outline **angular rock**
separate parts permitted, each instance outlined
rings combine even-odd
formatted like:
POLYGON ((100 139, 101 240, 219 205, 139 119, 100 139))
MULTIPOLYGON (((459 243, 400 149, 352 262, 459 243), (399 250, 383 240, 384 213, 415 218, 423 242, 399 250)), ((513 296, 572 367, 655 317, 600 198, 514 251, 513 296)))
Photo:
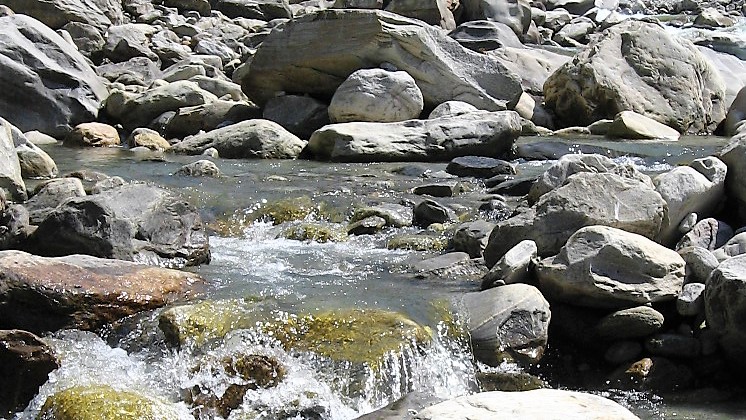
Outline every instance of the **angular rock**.
POLYGON ((422 161, 445 160, 468 155, 500 156, 511 150, 514 141, 520 133, 520 117, 514 111, 487 112, 481 111, 454 117, 423 120, 414 120, 397 123, 375 123, 365 122, 332 124, 324 127, 313 134, 308 143, 308 151, 318 158, 323 160, 368 162, 373 161, 422 161))
POLYGON ((472 348, 477 359, 492 366, 497 366, 505 359, 515 359, 520 361, 537 362, 542 358, 548 340, 548 328, 551 316, 549 305, 539 290, 532 286, 521 284, 513 284, 474 293, 467 293, 463 298, 463 306, 467 312, 467 326, 471 339, 472 348))
POLYGON ((448 253, 414 263, 412 267, 417 278, 446 278, 463 280, 468 279, 483 271, 483 267, 471 259, 467 253, 461 252, 448 252, 448 253))
POLYGON ((719 262, 713 253, 702 247, 687 247, 677 251, 682 257, 686 263, 686 274, 685 283, 705 283, 707 279, 715 268, 719 265, 719 262))
POLYGON ((290 132, 302 139, 308 139, 318 129, 330 123, 327 106, 326 104, 316 99, 306 96, 288 95, 284 95, 269 99, 264 108, 262 118, 273 121, 277 123, 290 132))
POLYGON ((680 136, 678 131, 663 124, 651 118, 632 111, 622 111, 616 115, 613 121, 608 127, 606 134, 607 137, 627 139, 648 139, 671 140, 677 140, 680 136))
POLYGON ((615 340, 639 338, 645 337, 654 333, 662 328, 664 321, 664 315, 651 307, 645 306, 639 306, 631 308, 617 311, 608 315, 600 320, 596 327, 596 331, 600 337, 609 340, 615 340))
POLYGON ((0 214, 0 250, 13 249, 17 249, 22 247, 33 229, 30 225, 29 214, 26 208, 21 204, 7 206, 0 214))
POLYGON ((462 45, 474 51, 482 52, 497 49, 503 47, 507 47, 522 48, 521 42, 510 27, 503 23, 486 20, 479 20, 464 22, 448 35, 457 41, 462 45))
POLYGON ((519 243, 508 251, 490 270, 482 279, 481 289, 484 290, 503 285, 518 283, 523 283, 529 281, 529 272, 532 266, 534 260, 537 256, 537 250, 536 243, 530 240, 524 240, 519 243))
POLYGON ((453 236, 450 242, 451 247, 456 251, 462 251, 467 253, 472 258, 481 258, 488 241, 489 235, 496 224, 482 220, 478 220, 473 222, 465 223, 459 226, 453 236))
POLYGON ((678 254, 640 235, 605 226, 591 226, 580 229, 571 236, 558 255, 539 261, 536 270, 542 290, 549 298, 584 306, 606 308, 619 308, 675 299, 683 286, 685 262, 678 254))
POLYGON ((705 283, 688 283, 683 286, 682 291, 677 298, 676 304, 677 312, 683 316, 696 316, 704 312, 704 297, 705 283))
POLYGON ((249 102, 240 102, 221 100, 220 99, 200 105, 180 107, 175 113, 166 123, 164 129, 167 136, 180 138, 191 135, 197 134, 201 131, 207 132, 233 124, 260 117, 260 112, 256 106, 249 102))
POLYGON ((183 166, 176 171, 173 175, 200 177, 220 177, 221 173, 216 164, 212 161, 203 159, 183 166))
POLYGON ((726 165, 714 156, 696 160, 689 166, 679 166, 656 177, 653 182, 657 191, 667 203, 667 212, 660 232, 659 241, 664 244, 675 245, 681 238, 681 232, 679 232, 679 226, 688 214, 693 213, 706 217, 713 215, 724 199, 725 184, 727 169, 726 165))
POLYGON ((199 12, 198 13, 203 16, 209 16, 211 10, 210 3, 206 0, 165 0, 164 5, 168 7, 174 7, 180 10, 186 10, 199 12))
POLYGON ((306 143, 283 128, 278 124, 268 120, 255 119, 234 124, 205 133, 194 136, 174 145, 172 151, 179 153, 194 155, 203 153, 207 148, 215 148, 221 157, 231 159, 240 158, 288 159, 297 158, 306 143))
POLYGON ((539 256, 548 256, 556 254, 574 232, 584 226, 598 225, 609 226, 651 238, 657 238, 664 215, 665 202, 649 183, 637 178, 629 178, 610 173, 598 173, 582 172, 569 177, 562 186, 543 195, 534 206, 498 224, 492 233, 484 255, 489 268, 511 248, 523 239, 530 239, 536 242, 539 256))
POLYGON ((722 262, 712 273, 706 284, 704 300, 707 325, 716 333, 720 335, 720 343, 723 350, 736 364, 743 368, 746 364, 746 325, 742 321, 746 316, 746 255, 739 255, 722 262))
POLYGON ((146 57, 153 61, 158 61, 158 57, 150 48, 151 42, 151 38, 158 30, 150 25, 137 23, 129 23, 121 25, 111 26, 107 29, 105 36, 106 41, 102 51, 105 57, 114 62, 123 62, 135 57, 146 57))
POLYGON ((14 200, 21 201, 25 201, 27 197, 27 193, 25 184, 22 178, 22 169, 15 148, 16 142, 21 143, 25 137, 17 128, 7 121, 0 117, 0 191, 7 191, 8 195, 14 200))
POLYGON ((99 59, 100 52, 105 44, 105 41, 100 31, 93 26, 85 23, 75 22, 68 22, 61 29, 68 32, 70 35, 74 44, 82 55, 97 61, 99 59))
POLYGON ((505 109, 506 102, 522 92, 517 78, 494 59, 468 50, 439 30, 419 21, 402 17, 388 12, 367 10, 337 10, 329 9, 298 18, 281 28, 276 28, 265 40, 252 59, 248 73, 242 78, 241 83, 246 94, 261 105, 280 91, 305 93, 329 97, 350 74, 359 69, 374 67, 386 62, 411 75, 422 92, 426 108, 432 107, 449 100, 459 100, 490 111, 505 109), (357 35, 350 38, 351 31, 357 35))
POLYGON ((507 161, 481 156, 461 156, 453 159, 449 162, 446 171, 451 174, 461 177, 489 178, 501 174, 515 174, 516 170, 514 166, 507 161))
POLYGON ((0 49, 0 92, 0 115, 23 131, 36 130, 55 136, 63 135, 78 123, 96 119, 102 99, 107 95, 107 89, 86 62, 84 57, 69 43, 52 30, 33 18, 24 15, 0 16, 0 38, 5 40, 0 49))
POLYGON ((683 236, 676 246, 677 250, 692 246, 699 247, 712 251, 723 246, 728 240, 734 236, 733 229, 726 223, 713 218, 708 218, 698 221, 693 228, 683 236))
POLYGON ((158 187, 141 184, 131 184, 114 188, 92 195, 69 200, 49 214, 41 223, 30 239, 30 248, 39 255, 57 256, 81 253, 106 258, 141 261, 172 266, 197 265, 210 261, 209 242, 198 211, 190 204, 175 197, 167 191, 158 187))
POLYGON ((201 292, 205 285, 204 281, 195 274, 157 267, 151 267, 125 261, 104 259, 83 255, 54 258, 39 257, 19 251, 0 251, 0 283, 2 287, 0 291, 0 328, 20 328, 36 333, 48 332, 66 328, 94 330, 125 317, 142 311, 154 309, 201 292))
POLYGON ((527 33, 531 22, 531 11, 529 2, 522 0, 466 0, 462 2, 464 9, 464 17, 466 21, 474 21, 485 20, 503 23, 512 29, 514 33, 520 37, 527 33))
POLYGON ((384 10, 404 16, 420 20, 434 26, 439 26, 446 30, 452 30, 456 27, 453 12, 456 6, 445 0, 391 0, 384 8, 384 10))
POLYGON ((547 107, 555 112, 557 121, 563 126, 586 125, 603 118, 612 118, 619 112, 627 110, 634 111, 682 132, 703 132, 712 131, 725 115, 724 93, 726 88, 719 74, 690 42, 673 36, 657 24, 634 20, 627 20, 608 29, 598 38, 552 75, 545 83, 544 90, 547 107), (618 74, 626 74, 623 79, 618 74), (674 63, 687 63, 682 66, 674 63))
POLYGON ((627 409, 613 401, 596 395, 572 391, 548 389, 538 389, 529 391, 517 392, 508 392, 496 391, 480 393, 460 397, 426 408, 415 415, 415 419, 422 420, 443 420, 492 419, 509 418, 513 420, 533 420, 539 418, 556 418, 560 412, 562 419, 571 420, 602 420, 611 418, 619 420, 640 420, 627 409))
POLYGON ((433 200, 427 199, 415 205, 413 212, 413 225, 422 227, 426 227, 434 223, 443 223, 451 221, 455 218, 452 210, 433 200))
POLYGON ((422 94, 415 81, 409 74, 403 71, 389 71, 382 69, 362 69, 354 72, 336 89, 328 109, 330 119, 332 123, 359 121, 380 122, 397 122, 418 118, 423 109, 424 104, 422 94))
POLYGON ((92 146, 99 147, 107 147, 118 146, 122 143, 117 129, 111 125, 95 122, 78 124, 65 138, 64 142, 65 146, 80 147, 92 146))
POLYGON ((351 235, 370 235, 378 233, 386 227, 387 223, 386 219, 376 216, 370 216, 352 223, 347 228, 347 233, 351 235))
POLYGON ((356 208, 351 218, 351 222, 354 222, 362 220, 372 216, 375 216, 383 218, 388 226, 400 228, 401 227, 411 226, 413 218, 413 209, 404 205, 389 203, 385 203, 367 207, 356 208))
POLYGON ((267 21, 274 19, 292 18, 293 16, 287 0, 220 0, 216 2, 217 4, 217 9, 230 18, 242 18, 255 19, 267 21))
POLYGON ((29 213, 30 222, 36 226, 40 223, 53 211, 61 204, 69 199, 86 195, 82 182, 76 178, 58 178, 50 181, 39 186, 32 197, 25 203, 25 207, 28 209, 29 213))
POLYGON ((529 94, 534 95, 543 96, 543 86, 547 79, 558 69, 573 57, 539 48, 533 48, 530 46, 522 47, 504 47, 487 53, 496 58, 505 66, 520 77, 523 89, 529 94))
POLYGON ((15 329, 16 330, 0 330, 0 415, 8 416, 15 412, 22 411, 39 391, 39 387, 48 381, 50 373, 60 366, 50 347, 35 335, 29 332, 15 329))
POLYGON ((746 254, 746 232, 741 232, 731 238, 721 247, 713 251, 713 255, 717 260, 721 262, 730 258, 744 254, 746 254))
POLYGON ((60 29, 69 22, 81 22, 92 26, 101 31, 105 31, 110 25, 122 23, 124 19, 121 3, 114 0, 64 0, 42 1, 14 0, 3 0, 3 4, 9 7, 15 12, 33 17, 53 29, 60 29))

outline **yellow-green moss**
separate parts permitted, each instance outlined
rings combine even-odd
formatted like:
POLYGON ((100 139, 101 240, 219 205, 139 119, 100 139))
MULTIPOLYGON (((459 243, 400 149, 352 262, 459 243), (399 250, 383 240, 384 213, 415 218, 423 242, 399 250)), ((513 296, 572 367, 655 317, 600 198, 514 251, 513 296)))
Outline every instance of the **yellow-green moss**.
POLYGON ((445 237, 422 235, 417 235, 403 234, 401 235, 395 235, 387 241, 387 248, 392 249, 403 249, 419 251, 442 251, 446 249, 448 241, 445 237))
POLYGON ((303 241, 307 240, 325 243, 326 242, 341 242, 347 240, 347 233, 341 225, 317 222, 301 222, 301 223, 290 226, 281 233, 281 236, 289 239, 303 241))
POLYGON ((285 348, 313 352, 335 360, 367 364, 373 368, 377 367, 388 352, 399 352, 403 346, 413 343, 419 345, 431 341, 431 331, 426 327, 421 326, 401 313, 376 309, 347 309, 295 317, 265 326, 265 330, 279 340, 285 348))
POLYGON ((254 327, 258 321, 265 319, 267 305, 263 302, 259 302, 249 299, 225 299, 221 300, 208 300, 193 304, 174 307, 164 311, 159 318, 159 326, 164 333, 168 342, 173 345, 178 346, 183 345, 188 342, 200 346, 210 340, 221 338, 231 331, 238 329, 246 329, 254 327))
POLYGON ((47 398, 37 418, 41 420, 167 420, 171 419, 179 420, 179 413, 172 404, 130 391, 119 391, 107 385, 96 385, 92 386, 75 386, 59 392, 47 398))
POLYGON ((308 196, 298 197, 283 199, 266 204, 259 209, 260 218, 266 218, 272 221, 276 225, 291 221, 302 220, 312 214, 317 212, 318 208, 308 196))

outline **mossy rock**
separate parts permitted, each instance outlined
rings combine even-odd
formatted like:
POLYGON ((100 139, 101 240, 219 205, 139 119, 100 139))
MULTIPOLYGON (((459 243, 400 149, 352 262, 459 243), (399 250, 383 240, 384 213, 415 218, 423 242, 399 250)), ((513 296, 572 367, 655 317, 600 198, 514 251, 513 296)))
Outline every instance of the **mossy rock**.
POLYGON ((444 237, 437 236, 423 235, 402 234, 391 237, 387 242, 387 249, 401 249, 419 251, 442 251, 446 249, 449 241, 444 237))
POLYGON ((514 392, 527 391, 550 387, 541 378, 524 372, 479 372, 477 377, 481 390, 486 392, 493 391, 503 391, 514 392))
POLYGON ((251 299, 223 299, 221 300, 206 300, 198 303, 173 307, 166 310, 159 316, 159 327, 164 332, 167 342, 174 346, 181 346, 188 343, 200 346, 211 340, 222 338, 231 331, 239 329, 247 329, 255 327, 257 322, 267 319, 270 303, 251 299))
POLYGON ((37 418, 41 420, 166 420, 172 419, 179 420, 184 414, 173 404, 131 391, 119 391, 107 385, 94 385, 90 386, 75 386, 59 392, 47 398, 37 418))
POLYGON ((347 309, 325 312, 313 315, 291 316, 286 320, 264 326, 265 331, 270 333, 288 350, 292 349, 311 352, 325 356, 333 360, 364 364, 376 369, 389 352, 399 353, 403 346, 428 344, 432 338, 430 329, 422 326, 400 313, 377 309, 347 309))
POLYGON ((259 219, 267 219, 276 225, 292 221, 303 220, 313 214, 317 214, 319 210, 318 206, 314 203, 310 197, 305 196, 297 197, 283 199, 268 203, 259 209, 259 219))
POLYGON ((347 233, 342 225, 317 222, 302 222, 293 225, 284 230, 279 236, 287 239, 303 241, 312 241, 324 243, 329 242, 341 242, 347 240, 347 233))

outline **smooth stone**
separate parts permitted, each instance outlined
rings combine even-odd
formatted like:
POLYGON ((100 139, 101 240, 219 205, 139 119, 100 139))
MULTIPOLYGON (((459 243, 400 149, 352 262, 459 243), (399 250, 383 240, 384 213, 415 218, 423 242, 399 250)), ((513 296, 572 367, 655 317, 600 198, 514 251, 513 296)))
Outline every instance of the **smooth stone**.
POLYGON ((633 361, 641 355, 643 348, 639 342, 633 341, 616 341, 607 350, 604 355, 604 360, 611 364, 618 365, 627 362, 633 361))
POLYGON ((447 270, 453 266, 466 261, 470 261, 470 257, 467 253, 461 252, 451 252, 431 258, 416 262, 412 267, 415 272, 422 273, 433 274, 447 270))
POLYGON ((127 146, 132 149, 138 147, 146 147, 151 150, 160 151, 170 150, 171 144, 156 131, 146 128, 135 128, 126 139, 127 146))
POLYGON ((500 194, 510 196, 523 196, 529 193, 536 180, 536 177, 519 177, 521 178, 509 179, 504 181, 496 185, 488 190, 488 193, 493 194, 500 194))
POLYGON ((22 177, 26 179, 52 178, 57 176, 59 172, 58 168, 55 162, 46 152, 30 141, 15 146, 16 152, 21 169, 22 177))
POLYGON ((345 228, 339 224, 320 222, 312 222, 300 221, 302 222, 292 224, 281 232, 277 237, 282 237, 288 239, 302 241, 311 241, 319 243, 334 242, 344 242, 347 238, 347 232, 345 228))
POLYGON ((537 251, 536 242, 529 240, 524 240, 512 248, 492 267, 488 273, 482 280, 481 288, 482 290, 507 284, 522 283, 528 282, 530 278, 530 271, 533 261, 537 256, 537 251))
POLYGON ((640 306, 632 308, 621 310, 608 315, 600 320, 596 328, 598 335, 606 340, 616 340, 645 337, 658 331, 663 326, 664 320, 664 315, 652 308, 647 306, 640 306))
POLYGON ((472 258, 478 258, 482 257, 485 248, 491 231, 496 224, 482 220, 477 220, 475 221, 462 224, 458 226, 451 239, 450 246, 456 251, 461 251, 465 252, 472 258))
POLYGON ((57 140, 53 137, 35 130, 34 130, 23 133, 28 141, 38 146, 47 145, 52 145, 57 144, 57 140))
POLYGON ((462 45, 474 51, 482 52, 497 49, 503 47, 508 47, 521 48, 523 45, 511 28, 504 23, 485 20, 479 20, 475 21, 468 21, 461 24, 448 35, 457 41, 462 45))
POLYGON ((536 270, 542 290, 550 299, 555 299, 583 306, 606 308, 620 308, 675 299, 683 286, 685 261, 674 251, 664 247, 640 235, 605 226, 588 226, 580 229, 571 236, 558 255, 539 261, 536 270))
MULTIPOLYGON (((233 124, 260 117, 260 110, 253 103, 242 101, 235 101, 218 99, 213 101, 193 106, 184 106, 172 111, 167 111, 158 118, 166 117, 163 123, 157 123, 164 126, 165 134, 170 137, 179 138, 198 134, 202 131, 207 132, 233 124)), ((155 119, 151 126, 157 121, 155 119)))
POLYGON ((417 195, 429 195, 435 197, 451 197, 461 192, 461 187, 460 183, 456 182, 450 183, 442 183, 421 185, 414 188, 412 192, 417 195))
POLYGON ((446 101, 436 106, 429 114, 428 119, 434 119, 444 117, 453 117, 473 112, 479 110, 474 106, 466 102, 450 100, 452 101, 446 101))
POLYGON ((221 176, 221 172, 215 163, 209 160, 203 159, 180 167, 174 174, 178 176, 207 177, 213 177, 217 178, 221 176))
POLYGON ((64 142, 64 146, 83 147, 93 146, 98 147, 106 147, 119 146, 121 142, 118 130, 114 127, 107 124, 95 122, 78 124, 65 138, 64 142))
POLYGON ((607 127, 606 137, 629 139, 653 139, 675 141, 679 139, 680 135, 678 131, 651 118, 637 113, 633 111, 621 111, 614 119, 612 123, 607 127))
POLYGON ((477 359, 491 366, 498 366, 503 360, 513 360, 532 363, 538 362, 542 357, 548 341, 548 328, 551 316, 549 304, 538 289, 533 286, 522 284, 513 284, 478 292, 468 293, 462 298, 463 307, 467 313, 467 326, 474 354, 477 359))
POLYGON ((95 330, 130 315, 164 306, 181 299, 185 299, 201 292, 207 284, 196 274, 158 267, 152 267, 126 261, 99 258, 83 255, 52 258, 41 257, 18 251, 0 251, 0 261, 4 286, 0 296, 0 328, 20 328, 36 333, 50 332, 66 328, 75 328, 85 330, 95 330), (29 304, 35 310, 29 311, 29 304))
POLYGON ((455 219, 454 212, 443 205, 433 200, 427 199, 415 205, 413 212, 413 217, 412 224, 416 226, 426 227, 434 223, 443 223, 451 221, 455 219))
POLYGON ((677 251, 682 257, 686 264, 685 270, 686 272, 685 283, 705 283, 712 272, 720 263, 711 251, 701 247, 687 247, 677 251))
POLYGON ((517 392, 509 392, 495 391, 464 396, 429 407, 416 414, 415 418, 421 420, 462 420, 473 419, 516 420, 528 420, 561 418, 565 420, 600 420, 612 418, 619 420, 639 420, 639 418, 622 406, 608 399, 596 395, 572 391, 548 389, 538 389, 529 391, 517 392))
POLYGON ((705 283, 688 283, 683 286, 683 288, 677 299, 676 304, 677 312, 683 316, 696 316, 704 312, 704 297, 705 283))
POLYGON ((189 412, 185 407, 134 391, 116 389, 108 385, 76 385, 50 395, 44 403, 39 414, 39 418, 53 418, 59 420, 84 420, 117 418, 121 420, 155 418, 162 420, 177 420, 190 416, 189 412))
POLYGON ((446 171, 451 174, 461 177, 489 178, 499 174, 515 174, 516 170, 514 166, 507 161, 481 156, 461 156, 453 159, 447 164, 446 171))
POLYGON ((657 334, 645 340, 645 347, 648 352, 655 356, 659 356, 679 358, 694 358, 700 355, 700 344, 696 337, 674 334, 657 334))
POLYGON ((746 130, 732 137, 728 144, 718 152, 718 156, 727 166, 728 170, 725 183, 726 195, 729 199, 731 209, 729 210, 741 225, 746 224, 746 130))
POLYGON ((347 228, 347 233, 351 235, 373 235, 381 231, 386 227, 387 223, 386 219, 376 216, 371 216, 352 223, 347 228))

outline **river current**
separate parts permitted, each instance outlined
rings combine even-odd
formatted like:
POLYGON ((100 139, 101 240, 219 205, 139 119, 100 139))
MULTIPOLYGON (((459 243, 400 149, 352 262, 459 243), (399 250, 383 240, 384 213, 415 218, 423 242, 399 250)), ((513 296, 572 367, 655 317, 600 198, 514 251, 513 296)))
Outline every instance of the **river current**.
MULTIPOLYGON (((229 418, 241 418, 243 408, 264 414, 265 418, 295 418, 352 419, 391 403, 410 390, 439 400, 477 392, 476 367, 467 345, 444 334, 443 315, 435 303, 452 300, 466 292, 479 290, 479 283, 473 279, 447 278, 419 278, 411 273, 411 264, 430 255, 421 252, 386 249, 387 238, 396 233, 418 231, 412 227, 376 235, 354 236, 340 243, 320 243, 276 238, 282 227, 255 218, 269 204, 283 199, 310 200, 319 210, 308 218, 345 222, 354 207, 361 204, 423 200, 410 192, 413 187, 441 180, 427 177, 445 169, 445 163, 338 164, 306 161, 216 160, 224 176, 218 179, 171 176, 180 166, 199 158, 166 154, 159 159, 121 149, 71 149, 56 145, 44 147, 57 163, 62 174, 79 169, 95 170, 130 181, 150 182, 177 191, 198 207, 209 226, 231 225, 230 235, 218 228, 211 236, 212 263, 193 269, 210 283, 209 298, 260 298, 271 302, 276 313, 297 314, 344 308, 386 309, 403 313, 434 331, 435 343, 424 352, 406 351, 395 357, 387 357, 380 374, 355 371, 356 367, 329 363, 319 356, 290 354, 249 330, 237 330, 209 348, 175 350, 166 345, 157 323, 159 311, 145 313, 102 332, 62 331, 45 337, 62 362, 19 419, 33 419, 48 395, 77 384, 106 384, 177 402, 182 390, 201 384, 219 392, 227 386, 223 378, 197 366, 236 352, 273 356, 287 367, 287 377, 275 388, 250 390, 241 409, 234 411, 229 418)), ((712 153, 725 142, 723 138, 687 137, 676 143, 636 142, 606 142, 592 138, 580 140, 521 139, 522 145, 549 140, 574 153, 590 146, 653 175, 712 153)), ((608 392, 604 394, 624 404, 644 419, 720 419, 746 417, 746 403, 676 403, 647 392, 608 392)), ((479 217, 477 200, 487 194, 481 181, 463 180, 467 193, 443 201, 467 209, 465 218, 479 217)), ((519 176, 540 173, 551 161, 517 161, 519 176)), ((193 418, 186 404, 179 405, 183 418, 193 418)), ((506 365, 499 369, 518 370, 518 366, 506 365)))

